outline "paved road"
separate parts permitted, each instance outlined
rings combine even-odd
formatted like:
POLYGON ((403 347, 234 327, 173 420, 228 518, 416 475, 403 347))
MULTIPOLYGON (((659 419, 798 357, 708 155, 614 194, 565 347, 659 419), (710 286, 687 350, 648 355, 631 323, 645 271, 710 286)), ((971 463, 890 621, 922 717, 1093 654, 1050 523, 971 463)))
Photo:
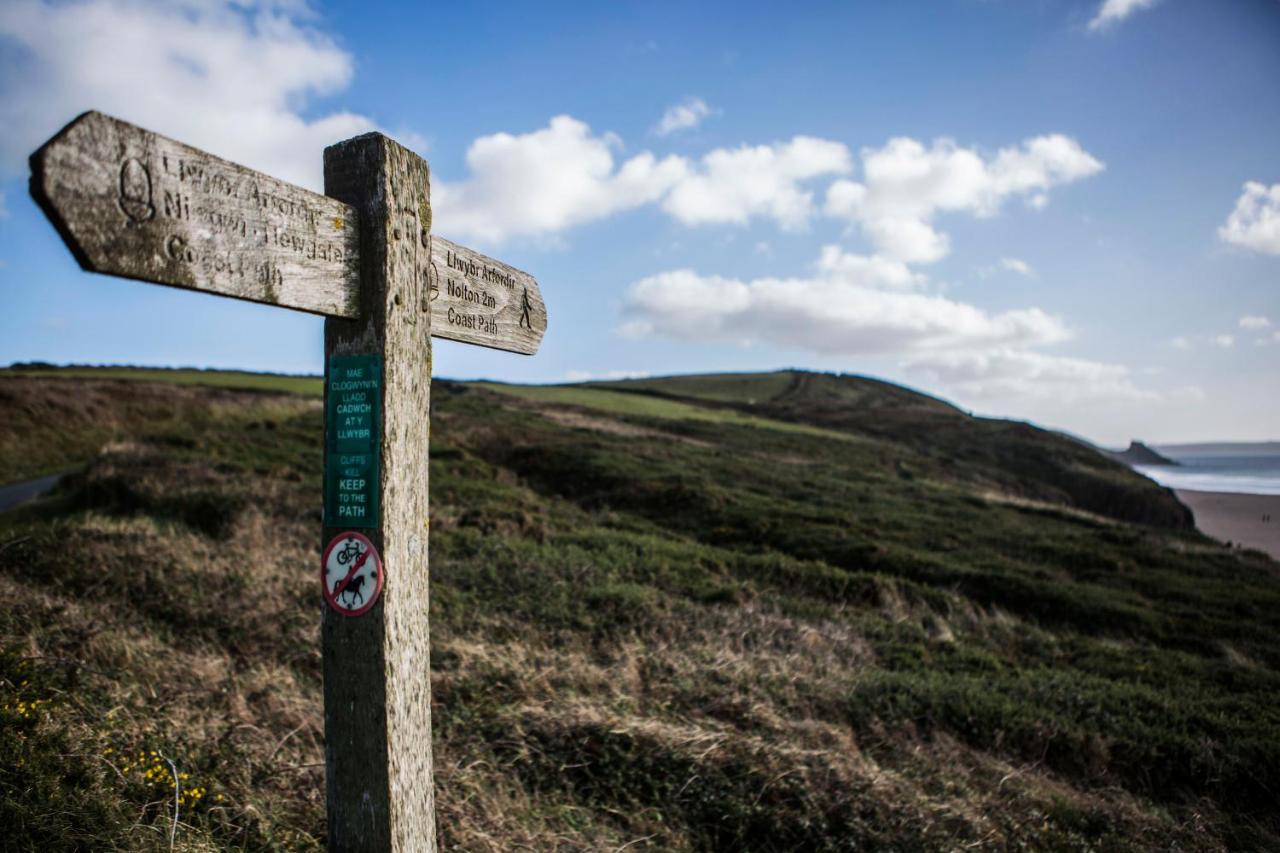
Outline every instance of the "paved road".
POLYGON ((28 501, 52 489, 65 474, 55 474, 31 480, 0 486, 0 512, 5 511, 28 501))

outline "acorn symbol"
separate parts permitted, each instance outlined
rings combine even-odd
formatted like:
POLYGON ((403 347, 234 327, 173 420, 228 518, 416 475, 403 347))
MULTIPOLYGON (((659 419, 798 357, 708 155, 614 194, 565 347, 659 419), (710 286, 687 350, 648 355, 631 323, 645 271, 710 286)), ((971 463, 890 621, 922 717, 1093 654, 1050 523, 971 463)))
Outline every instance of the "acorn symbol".
POLYGON ((123 212, 136 224, 153 219, 155 212, 155 208, 152 202, 152 192, 150 176, 144 164, 136 158, 129 158, 123 162, 120 173, 120 192, 119 205, 123 212))

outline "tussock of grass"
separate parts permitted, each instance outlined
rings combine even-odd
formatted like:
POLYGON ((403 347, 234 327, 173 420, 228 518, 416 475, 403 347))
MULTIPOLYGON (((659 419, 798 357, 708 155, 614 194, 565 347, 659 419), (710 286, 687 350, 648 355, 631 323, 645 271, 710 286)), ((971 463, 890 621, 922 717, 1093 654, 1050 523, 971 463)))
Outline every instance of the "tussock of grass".
MULTIPOLYGON (((701 407, 694 380, 629 390, 553 389, 514 397, 505 389, 440 382, 434 387, 432 468, 433 702, 441 841, 446 849, 478 850, 1268 849, 1280 846, 1274 794, 1280 784, 1280 575, 1266 557, 1230 551, 1176 525, 1134 524, 1124 506, 1088 508, 999 462, 954 460, 857 422, 866 408, 961 419, 944 404, 878 385, 717 378, 701 407), (756 411, 790 395, 791 418, 807 394, 827 424, 795 430, 756 411), (734 394, 774 393, 749 405, 734 394)), ((179 806, 178 849, 318 849, 324 844, 323 757, 316 579, 321 412, 304 398, 136 383, 136 398, 107 383, 4 380, 0 388, 28 414, 91 401, 106 431, 74 413, 47 438, 65 458, 90 446, 89 464, 50 499, 0 517, 0 822, 4 848, 166 850, 173 817, 171 759, 189 793, 179 806)), ((1099 466, 1132 496, 1163 494, 1099 466)), ((43 440, 32 418, 14 427, 26 448, 43 440)), ((977 442, 956 421, 946 442, 977 442)), ((0 464, 21 467, 11 443, 0 464)))

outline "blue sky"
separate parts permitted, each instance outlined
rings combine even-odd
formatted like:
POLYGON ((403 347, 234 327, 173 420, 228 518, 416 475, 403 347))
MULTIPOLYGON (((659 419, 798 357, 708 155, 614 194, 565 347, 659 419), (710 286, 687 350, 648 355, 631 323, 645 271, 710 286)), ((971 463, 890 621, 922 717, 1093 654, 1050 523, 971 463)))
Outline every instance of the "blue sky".
POLYGON ((1105 442, 1280 439, 1280 2, 1185 0, 957 0, 938 2, 791 4, 342 4, 8 0, 0 9, 0 289, 0 361, 168 364, 318 372, 322 321, 310 316, 82 273, 26 194, 26 155, 82 110, 95 108, 317 190, 323 145, 376 127, 417 149, 432 163, 436 231, 534 273, 542 285, 551 323, 541 352, 530 358, 437 341, 437 375, 534 381, 797 366, 877 375, 935 393, 980 413, 1026 418, 1105 442))

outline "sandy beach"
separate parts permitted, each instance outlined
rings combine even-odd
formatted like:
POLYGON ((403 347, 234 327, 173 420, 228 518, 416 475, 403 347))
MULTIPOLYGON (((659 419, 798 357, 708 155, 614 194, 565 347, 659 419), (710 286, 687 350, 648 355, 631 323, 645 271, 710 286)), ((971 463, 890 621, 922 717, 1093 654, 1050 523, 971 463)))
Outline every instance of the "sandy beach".
POLYGON ((1177 490, 1177 497, 1193 511, 1198 529, 1212 537, 1264 551, 1280 561, 1280 495, 1267 495, 1177 490), (1269 516, 1270 522, 1263 522, 1263 516, 1269 516))

